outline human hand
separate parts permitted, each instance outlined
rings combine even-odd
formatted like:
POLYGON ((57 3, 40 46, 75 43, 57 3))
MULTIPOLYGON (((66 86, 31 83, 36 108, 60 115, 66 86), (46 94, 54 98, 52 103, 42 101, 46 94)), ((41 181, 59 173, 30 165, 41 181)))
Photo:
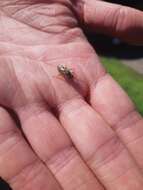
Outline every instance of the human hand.
POLYGON ((28 0, 30 1, 1 0, 0 5, 1 9, 0 26, 0 106, 0 176, 8 182, 14 190, 63 190, 73 190, 77 189, 84 190, 141 190, 143 185, 143 178, 142 174, 143 162, 143 140, 142 136, 143 132, 143 119, 135 109, 133 104, 126 94, 103 68, 95 52, 86 39, 81 28, 79 27, 79 23, 93 30, 117 36, 129 42, 140 44, 143 43, 143 16, 142 12, 116 5, 112 5, 101 1, 89 0, 80 1, 58 0, 28 0), (67 81, 63 78, 58 76, 57 66, 61 64, 73 69, 74 79, 67 81), (5 108, 9 108, 15 112, 20 120, 21 126, 27 140, 27 142, 24 137, 5 108))

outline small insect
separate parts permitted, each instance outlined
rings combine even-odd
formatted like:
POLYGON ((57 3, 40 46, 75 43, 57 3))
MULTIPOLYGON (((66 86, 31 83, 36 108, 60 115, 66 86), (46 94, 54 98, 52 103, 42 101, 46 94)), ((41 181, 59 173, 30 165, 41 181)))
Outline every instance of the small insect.
POLYGON ((62 76, 68 79, 73 79, 74 75, 73 77, 73 71, 65 66, 61 65, 59 65, 58 64, 57 69, 62 76))

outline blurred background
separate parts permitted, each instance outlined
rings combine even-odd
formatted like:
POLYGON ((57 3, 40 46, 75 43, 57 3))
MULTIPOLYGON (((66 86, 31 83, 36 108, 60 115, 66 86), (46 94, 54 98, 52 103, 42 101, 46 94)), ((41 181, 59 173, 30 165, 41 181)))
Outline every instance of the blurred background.
MULTIPOLYGON (((139 112, 143 115, 143 46, 141 47, 129 45, 123 42, 116 38, 113 38, 101 35, 95 35, 87 34, 88 38, 91 43, 95 48, 96 52, 100 55, 101 61, 104 65, 108 71, 113 77, 114 79, 120 83, 120 84, 125 90, 134 102, 139 112)), ((134 7, 138 9, 143 10, 143 1, 141 0, 108 0, 108 2, 118 3, 132 7, 134 7)), ((0 190, 11 190, 9 186, 1 179, 0 180, 0 190)))
MULTIPOLYGON (((95 35, 90 34, 88 37, 90 42, 94 47, 96 51, 101 58, 101 62, 103 63, 107 70, 113 77, 124 89, 135 103, 137 108, 139 112, 143 115, 143 46, 135 46, 127 44, 123 42, 116 38, 113 38, 101 35, 95 35)), ((142 10, 143 10, 143 1, 139 0, 106 0, 106 1, 125 5, 136 8, 142 10)))

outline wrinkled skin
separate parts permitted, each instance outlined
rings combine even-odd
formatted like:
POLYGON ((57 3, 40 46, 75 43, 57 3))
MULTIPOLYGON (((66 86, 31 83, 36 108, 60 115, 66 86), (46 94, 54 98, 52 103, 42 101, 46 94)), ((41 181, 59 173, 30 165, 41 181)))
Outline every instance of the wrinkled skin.
POLYGON ((143 166, 143 122, 142 118, 136 110, 132 102, 125 93, 105 70, 99 60, 94 50, 86 39, 83 30, 88 28, 93 31, 104 33, 116 36, 130 43, 143 44, 143 13, 136 10, 95 0, 40 0, 0 0, 0 111, 0 176, 9 183, 14 190, 84 190, 141 190, 143 185, 143 176, 142 172, 143 166), (60 76, 57 70, 57 65, 64 65, 73 70, 74 79, 67 80, 60 76), (21 123, 21 130, 17 128, 17 124, 7 110, 9 109, 16 113, 21 123))

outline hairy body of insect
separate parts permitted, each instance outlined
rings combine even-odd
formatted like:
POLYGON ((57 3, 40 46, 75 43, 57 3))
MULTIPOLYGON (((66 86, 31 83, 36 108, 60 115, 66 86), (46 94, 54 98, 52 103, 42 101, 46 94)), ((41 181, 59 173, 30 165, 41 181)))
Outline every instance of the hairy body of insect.
POLYGON ((62 65, 58 65, 57 68, 57 69, 61 75, 68 79, 72 79, 74 77, 73 74, 72 70, 68 68, 67 67, 62 65))

